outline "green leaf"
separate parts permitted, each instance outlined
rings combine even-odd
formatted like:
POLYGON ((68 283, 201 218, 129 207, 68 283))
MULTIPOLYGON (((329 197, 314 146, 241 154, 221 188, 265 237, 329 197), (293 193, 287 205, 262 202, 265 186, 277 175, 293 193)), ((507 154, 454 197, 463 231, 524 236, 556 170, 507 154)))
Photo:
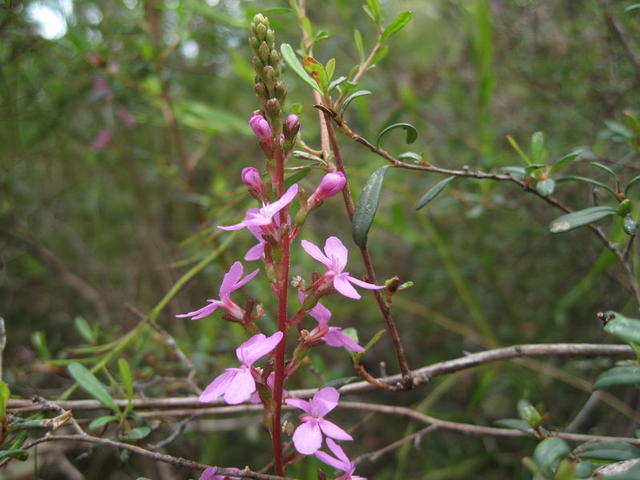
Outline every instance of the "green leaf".
POLYGON ((531 158, 533 163, 544 163, 544 136, 543 132, 538 131, 533 134, 531 138, 531 158))
POLYGON ((366 57, 365 56, 364 45, 361 32, 357 29, 354 29, 353 35, 354 37, 354 41, 359 57, 359 63, 361 64, 365 61, 366 57))
POLYGON ((34 331, 31 336, 31 341, 33 345, 38 353, 40 357, 46 359, 50 357, 46 335, 43 331, 34 331))
POLYGON ((86 342, 92 345, 96 343, 95 333, 94 332, 85 319, 77 315, 74 319, 74 325, 76 329, 86 342))
POLYGON ((531 163, 525 167, 525 171, 528 175, 529 174, 533 173, 546 167, 547 166, 543 163, 531 163))
POLYGON ((598 479, 607 480, 638 480, 640 477, 640 464, 636 464, 625 472, 617 474, 609 475, 602 475, 598 477, 598 479))
POLYGON ((6 458, 11 458, 16 459, 22 461, 26 460, 28 457, 28 452, 24 450, 18 449, 12 449, 10 450, 0 450, 0 460, 4 460, 6 458))
POLYGON ((604 389, 617 386, 640 384, 640 368, 639 366, 628 364, 630 365, 616 366, 602 373, 596 380, 593 386, 594 389, 604 389))
POLYGON ((633 132, 624 125, 620 123, 612 121, 605 121, 607 128, 613 133, 618 135, 622 137, 626 140, 630 140, 633 136, 633 132))
POLYGON ((640 3, 635 3, 637 4, 628 5, 630 6, 625 7, 624 11, 627 12, 634 11, 632 10, 640 9, 640 3))
POLYGON ((142 427, 137 427, 130 430, 127 435, 119 438, 125 441, 135 441, 140 440, 148 436, 151 432, 151 428, 147 426, 140 426, 142 427))
POLYGON ((593 223, 616 213, 616 209, 608 206, 600 206, 596 207, 593 207, 563 215, 550 222, 549 229, 551 233, 561 233, 569 231, 579 227, 593 223))
POLYGON ((550 195, 554 192, 555 186, 555 181, 551 178, 547 178, 547 179, 540 181, 536 183, 536 191, 541 195, 546 197, 550 195))
POLYGON ((366 0, 366 5, 363 6, 364 9, 374 22, 379 25, 382 19, 382 13, 380 4, 379 0, 366 0))
POLYGON ((617 174, 610 168, 605 165, 598 162, 590 162, 590 165, 600 169, 604 171, 610 175, 615 179, 617 180, 618 178, 617 174))
POLYGON ((405 11, 400 14, 384 31, 379 42, 384 43, 390 37, 394 34, 398 32, 408 24, 411 19, 413 14, 409 11, 405 11))
POLYGON ((385 45, 386 46, 382 46, 372 60, 371 65, 369 68, 372 68, 379 62, 387 55, 389 51, 389 47, 385 45))
POLYGON ((604 328, 605 331, 618 337, 626 342, 640 343, 640 320, 625 317, 616 312, 606 312, 606 317, 613 316, 614 318, 608 322, 604 328))
MULTIPOLYGON (((324 68, 325 68, 326 74, 329 81, 332 79, 335 71, 336 62, 335 58, 330 58, 332 59, 328 60, 324 68)), ((345 79, 346 81, 346 76, 345 79)))
POLYGON ((629 235, 636 235, 636 234, 638 230, 638 222, 637 222, 632 218, 630 214, 625 215, 625 216, 623 220, 623 228, 625 232, 629 235))
POLYGON ((406 144, 412 144, 416 140, 418 133, 414 126, 408 123, 400 122, 388 126, 383 129, 378 135, 376 142, 376 147, 379 148, 382 138, 390 131, 397 128, 403 128, 406 132, 406 144))
POLYGON ((397 158, 400 160, 412 160, 416 162, 421 162, 424 160, 423 155, 418 153, 409 151, 410 152, 405 152, 400 154, 397 158))
POLYGON ((551 166, 550 171, 550 175, 556 172, 560 169, 569 164, 578 158, 582 153, 581 151, 577 151, 568 154, 564 156, 551 166))
POLYGON ((311 77, 317 84, 320 88, 322 93, 326 91, 329 82, 329 78, 326 71, 324 66, 319 62, 312 57, 308 56, 303 58, 302 64, 304 69, 311 77))
POLYGON ((133 380, 130 368, 128 362, 123 358, 118 358, 118 366, 120 374, 121 379, 126 391, 128 400, 127 404, 126 413, 130 411, 133 399, 134 393, 134 389, 133 380))
POLYGON ((336 79, 330 82, 329 86, 328 87, 328 92, 330 92, 347 80, 347 76, 341 76, 336 79))
POLYGON ((297 171, 285 179, 285 188, 289 188, 293 184, 298 182, 304 178, 308 175, 311 169, 310 168, 304 168, 297 171))
POLYGON ((357 353, 353 354, 353 359, 356 363, 360 361, 363 355, 379 341, 386 331, 386 329, 382 329, 377 331, 371 339, 364 347, 364 352, 357 353))
POLYGON ((557 183, 561 183, 569 181, 576 181, 593 185, 598 187, 604 189, 610 193, 616 198, 616 192, 612 188, 607 185, 603 183, 589 178, 578 176, 565 176, 563 177, 559 177, 555 179, 557 183))
POLYGON ((301 103, 293 103, 288 107, 288 111, 289 113, 293 113, 297 115, 299 115, 302 113, 303 107, 301 103))
POLYGON ((292 70, 295 73, 304 81, 314 89, 321 93, 323 93, 321 89, 313 78, 307 73, 302 65, 299 60, 292 47, 288 43, 283 43, 280 49, 282 56, 285 62, 292 70))
POLYGON ((603 441, 586 444, 578 448, 574 453, 581 458, 597 460, 622 461, 629 460, 640 457, 640 449, 628 443, 616 441, 603 441))
POLYGON ((532 163, 528 155, 522 150, 517 142, 514 138, 507 134, 507 138, 512 147, 518 154, 524 162, 526 164, 530 164, 532 163))
POLYGON ((586 461, 584 462, 580 462, 575 465, 575 470, 576 478, 581 479, 586 478, 590 478, 595 468, 595 466, 590 462, 586 461))
POLYGON ((380 193, 384 178, 390 166, 386 165, 376 170, 369 178, 363 189, 356 206, 353 218, 352 231, 353 239, 358 246, 364 247, 366 244, 368 232, 373 222, 379 203, 380 193))
POLYGON ((570 453, 571 449, 565 441, 557 437, 551 437, 540 442, 534 451, 533 458, 536 464, 540 469, 542 474, 548 477, 552 475, 556 465, 559 461, 570 453))
POLYGON ((119 408, 109 393, 107 389, 90 370, 79 363, 73 363, 68 366, 68 370, 73 379, 94 398, 100 402, 104 406, 119 414, 121 413, 119 408))
POLYGON ((640 175, 638 175, 630 180, 627 184, 624 191, 625 191, 625 195, 627 193, 631 186, 640 181, 640 175))
POLYGON ((527 172, 525 168, 520 166, 504 166, 506 167, 501 167, 501 170, 512 175, 515 178, 519 178, 521 179, 525 177, 527 172))
POLYGON ((518 430, 528 433, 532 433, 532 429, 528 423, 520 419, 506 418, 508 419, 502 419, 492 422, 496 425, 500 427, 518 430))
POLYGON ((368 90, 359 90, 355 92, 346 97, 340 109, 341 116, 351 102, 358 97, 370 95, 372 94, 372 92, 368 90))
POLYGON ((10 394, 10 390, 8 384, 0 381, 0 421, 5 418, 6 414, 6 410, 10 394))
POLYGON ((109 423, 114 422, 118 422, 120 417, 111 415, 107 415, 105 416, 101 416, 94 419, 89 423, 88 429, 91 430, 99 428, 109 423))
POLYGON ((450 176, 438 182, 429 189, 418 201, 415 206, 415 210, 419 210, 425 206, 437 197, 446 187, 451 181, 455 179, 455 176, 450 176))

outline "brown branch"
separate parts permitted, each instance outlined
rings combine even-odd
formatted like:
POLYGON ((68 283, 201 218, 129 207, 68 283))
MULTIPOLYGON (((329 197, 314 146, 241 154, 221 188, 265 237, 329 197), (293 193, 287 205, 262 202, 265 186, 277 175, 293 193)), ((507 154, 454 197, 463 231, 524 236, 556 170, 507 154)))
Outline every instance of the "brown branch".
MULTIPOLYGON (((628 345, 612 345, 559 343, 557 344, 524 344, 484 351, 422 367, 411 372, 415 385, 427 383, 433 378, 497 361, 527 357, 553 356, 582 357, 602 357, 635 356, 633 351, 628 345)), ((250 410, 250 405, 224 406, 223 400, 202 404, 196 396, 191 397, 157 398, 133 399, 133 406, 137 409, 166 409, 177 408, 202 409, 214 407, 221 413, 233 413, 250 410)), ((104 408, 97 400, 73 400, 55 402, 60 408, 78 410, 95 410, 104 408)), ((9 399, 8 410, 12 413, 20 413, 46 410, 27 399, 9 399)), ((376 387, 364 381, 343 385, 339 390, 342 396, 362 393, 376 390, 376 387)), ((318 389, 304 389, 290 392, 292 396, 299 398, 311 398, 318 389)), ((403 378, 401 374, 397 374, 376 379, 388 385, 397 385, 403 378)), ((121 407, 125 408, 128 400, 120 399, 114 401, 121 407)), ((192 409, 189 413, 195 413, 192 409)))

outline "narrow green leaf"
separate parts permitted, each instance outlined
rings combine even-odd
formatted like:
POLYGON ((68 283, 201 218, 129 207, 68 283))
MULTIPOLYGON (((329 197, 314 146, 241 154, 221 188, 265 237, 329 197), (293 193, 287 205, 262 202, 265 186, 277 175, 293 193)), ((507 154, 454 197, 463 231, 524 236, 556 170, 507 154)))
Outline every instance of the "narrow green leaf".
POLYGON ((544 163, 544 136, 543 132, 538 131, 533 134, 531 138, 531 158, 533 163, 544 163))
POLYGON ((321 93, 322 91, 316 82, 305 70, 294 51, 292 47, 288 43, 283 43, 280 48, 282 56, 285 62, 292 70, 295 73, 304 81, 314 89, 321 93))
POLYGON ((623 124, 616 122, 607 120, 605 123, 608 129, 613 133, 618 135, 622 137, 626 140, 630 140, 633 136, 633 132, 623 124))
POLYGON ((140 426, 142 427, 137 427, 130 430, 127 435, 119 438, 125 441, 135 441, 140 440, 148 436, 151 432, 151 428, 147 426, 140 426))
POLYGON ((409 11, 405 11, 400 14, 384 31, 380 40, 383 44, 390 37, 394 34, 398 32, 408 24, 411 19, 413 14, 409 11))
POLYGON ((410 152, 404 152, 400 154, 397 158, 400 160, 412 160, 415 162, 421 162, 424 160, 423 155, 418 153, 409 151, 410 152))
POLYGON ((555 181, 551 178, 547 178, 547 179, 540 181, 536 183, 536 190, 539 194, 543 196, 547 196, 551 195, 554 191, 555 187, 555 181))
POLYGON ((4 460, 6 458, 11 458, 16 459, 22 461, 26 460, 28 457, 28 452, 24 450, 16 449, 11 449, 9 450, 0 450, 0 460, 4 460))
POLYGON ((425 206, 437 197, 455 177, 454 176, 450 176, 438 182, 431 187, 427 191, 418 201, 415 206, 415 210, 419 210, 425 206))
POLYGON ((640 181, 640 175, 638 175, 630 180, 627 184, 625 188, 625 194, 627 193, 631 186, 632 186, 635 184, 639 181, 640 181))
POLYGON ((577 151, 568 154, 564 156, 551 166, 550 171, 550 175, 556 172, 560 169, 569 164, 578 158, 582 153, 581 151, 577 151))
POLYGON ((109 423, 114 422, 119 422, 119 417, 112 415, 107 415, 105 416, 101 416, 96 418, 92 420, 88 426, 88 430, 93 430, 101 427, 109 423))
POLYGON ((522 150, 517 142, 514 138, 507 134, 507 138, 512 147, 518 154, 524 162, 526 164, 530 164, 532 163, 528 155, 522 150))
POLYGON ((533 173, 546 167, 547 166, 543 163, 531 163, 525 167, 525 171, 528 175, 529 174, 533 173))
POLYGON ((126 414, 130 411, 133 399, 134 394, 134 390, 133 379, 129 365, 127 361, 123 358, 118 358, 118 366, 120 374, 121 379, 126 391, 127 397, 127 406, 125 414, 126 414))
POLYGON ((351 94, 345 98, 340 109, 340 113, 343 114, 346 109, 351 102, 358 97, 370 95, 372 94, 372 92, 367 90, 360 90, 351 94))
POLYGON ((378 53, 376 54, 372 60, 371 66, 368 68, 370 69, 372 68, 386 56, 389 52, 389 47, 385 45, 383 47, 379 49, 378 53))
POLYGON ((359 57, 359 63, 361 64, 365 61, 366 57, 365 56, 364 45, 361 32, 357 29, 354 29, 353 36, 354 34, 354 41, 359 57))
POLYGON ((519 178, 521 179, 525 177, 527 172, 525 168, 520 166, 504 166, 506 167, 501 167, 501 170, 512 175, 515 178, 519 178))
POLYGON ((616 312, 607 312, 606 316, 613 316, 614 318, 608 322, 604 328, 604 330, 620 338, 626 342, 640 343, 640 320, 625 317, 616 312))
POLYGON ((616 192, 612 188, 607 185, 603 183, 589 178, 578 176, 565 176, 563 177, 559 177, 555 179, 557 183, 561 183, 569 181, 575 181, 590 184, 596 186, 605 190, 612 194, 616 198, 616 192))
POLYGON ((640 3, 635 3, 637 4, 628 5, 630 6, 625 7, 624 11, 627 12, 634 11, 632 10, 640 9, 640 3))
POLYGON ((518 430, 528 433, 532 433, 532 429, 528 423, 520 419, 506 418, 508 419, 500 419, 492 423, 500 427, 518 430))
POLYGON ((563 215, 550 222, 549 229, 551 233, 561 233, 572 230, 579 227, 593 223, 616 213, 616 209, 608 206, 600 206, 596 207, 591 207, 586 209, 563 215))
POLYGON ((620 461, 629 460, 640 457, 640 448, 627 443, 616 441, 602 441, 586 444, 576 449, 574 453, 581 458, 597 460, 620 461))
POLYGON ((0 381, 0 422, 6 415, 6 410, 10 394, 10 390, 8 384, 0 381))
POLYGON ((297 171, 285 179, 285 188, 289 188, 293 184, 298 182, 304 178, 308 175, 311 169, 309 168, 304 168, 297 171))
POLYGON ((327 62, 324 68, 325 69, 328 80, 329 82, 332 79, 335 71, 336 62, 335 58, 330 58, 327 62))
POLYGON ((329 86, 328 87, 328 92, 330 92, 347 80, 347 76, 341 76, 336 79, 330 82, 329 86))
POLYGON ((366 244, 368 232, 373 222, 379 203, 380 194, 384 178, 390 166, 386 165, 376 170, 370 177, 364 187, 356 206, 353 218, 352 231, 353 239, 358 246, 364 247, 366 244))
POLYGON ((92 345, 96 343, 95 333, 84 318, 77 315, 74 319, 74 326, 78 332, 86 342, 92 345))
POLYGON ((90 370, 79 363, 73 363, 68 366, 68 370, 73 379, 94 398, 100 402, 104 406, 119 414, 121 413, 119 408, 109 393, 107 389, 90 370))
POLYGON ((382 19, 382 12, 379 0, 366 0, 367 5, 365 6, 368 11, 368 13, 375 22, 375 23, 380 24, 382 19))
POLYGON ((628 364, 630 365, 616 366, 602 373, 595 381, 593 387, 595 389, 604 389, 617 386, 640 384, 640 368, 639 366, 628 364))
POLYGON ((412 144, 416 140, 418 133, 414 126, 408 123, 400 122, 388 126, 383 129, 378 135, 376 142, 376 146, 379 148, 382 138, 390 131, 397 128, 403 128, 406 132, 406 144, 412 144))
POLYGON ((553 474, 555 467, 561 459, 568 455, 571 451, 571 449, 565 441, 557 437, 551 437, 540 442, 534 451, 533 458, 536 464, 544 475, 549 477, 553 474))
POLYGON ((615 179, 617 180, 618 178, 617 174, 610 168, 605 165, 598 162, 590 162, 590 165, 600 169, 604 171, 610 175, 615 179))

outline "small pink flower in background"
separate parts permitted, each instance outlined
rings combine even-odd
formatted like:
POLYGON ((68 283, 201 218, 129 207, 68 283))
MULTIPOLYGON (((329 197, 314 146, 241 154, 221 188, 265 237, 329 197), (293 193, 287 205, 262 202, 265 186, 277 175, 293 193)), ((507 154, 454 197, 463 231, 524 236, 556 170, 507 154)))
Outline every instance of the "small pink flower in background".
POLYGON ((322 441, 322 434, 337 440, 353 440, 352 436, 335 424, 322 418, 338 405, 339 393, 334 387, 325 387, 316 392, 312 399, 308 401, 295 398, 290 398, 284 401, 287 404, 299 408, 307 414, 302 417, 302 422, 296 429, 293 436, 293 442, 296 449, 300 454, 309 455, 314 453, 321 447, 322 441))
POLYGON ((244 316, 245 311, 230 299, 230 294, 246 284, 258 274, 259 269, 257 269, 243 278, 243 265, 238 261, 233 264, 229 270, 224 276, 219 292, 220 300, 208 299, 209 304, 198 310, 178 315, 176 317, 188 317, 192 320, 203 318, 212 314, 216 309, 220 307, 224 309, 236 319, 242 320, 244 316))
MULTIPOLYGON (((318 322, 318 326, 309 332, 309 337, 313 338, 318 335, 321 335, 321 339, 328 345, 333 347, 344 348, 358 353, 366 351, 363 347, 359 345, 349 336, 341 332, 343 328, 329 326, 328 323, 332 315, 331 311, 318 302, 312 309, 306 312, 318 322)), ((301 291, 298 295, 302 303, 306 297, 301 291)))
POLYGON ((360 295, 351 284, 354 284, 363 288, 372 290, 386 288, 362 281, 349 275, 349 272, 343 272, 348 260, 348 251, 339 238, 332 236, 325 241, 324 253, 314 244, 305 240, 301 242, 303 249, 313 258, 326 266, 329 270, 322 275, 325 280, 330 280, 333 286, 338 292, 347 297, 355 299, 361 299, 360 295))
POLYGON ((107 102, 112 101, 113 95, 109 87, 108 80, 104 77, 95 77, 92 83, 93 95, 94 99, 99 100, 103 100, 107 102))
POLYGON ((267 120, 260 114, 254 114, 249 121, 250 126, 254 133, 261 141, 266 142, 270 142, 272 138, 272 134, 270 126, 267 120))
POLYGON ((344 187, 346 183, 346 178, 342 172, 333 172, 325 175, 317 188, 307 201, 307 206, 310 208, 318 204, 326 199, 339 193, 344 187))
POLYGON ((262 193, 263 188, 263 184, 262 179, 260 173, 257 168, 251 167, 247 167, 242 170, 241 175, 241 179, 244 185, 248 188, 258 193, 262 193))
POLYGON ((318 451, 314 454, 319 460, 345 473, 335 480, 366 480, 368 478, 352 475, 355 470, 355 463, 349 459, 341 447, 332 440, 327 438, 327 444, 332 452, 336 457, 335 458, 328 454, 322 451, 318 451))
POLYGON ((123 125, 124 126, 129 129, 133 128, 136 124, 135 118, 128 109, 119 106, 116 110, 116 114, 120 120, 123 125))
POLYGON ((199 478, 199 480, 224 480, 226 476, 222 475, 217 475, 217 468, 215 467, 209 467, 204 470, 199 478))
POLYGON ((92 142, 91 147, 96 152, 103 150, 107 146, 111 139, 111 132, 106 129, 101 129, 98 133, 92 142))
POLYGON ((243 228, 256 227, 263 227, 271 225, 274 220, 274 216, 291 203, 297 194, 298 190, 298 185, 294 184, 284 193, 280 199, 270 204, 264 204, 260 209, 254 208, 248 210, 243 221, 237 224, 229 226, 218 226, 219 229, 230 231, 235 230, 239 230, 243 228))
POLYGON ((233 405, 241 403, 249 399, 256 390, 256 386, 252 371, 253 365, 257 360, 271 352, 276 347, 283 337, 282 332, 277 332, 267 338, 264 334, 256 334, 236 349, 236 355, 241 364, 240 368, 227 368, 224 373, 215 378, 205 389, 198 398, 202 402, 212 402, 222 395, 226 403, 233 405))

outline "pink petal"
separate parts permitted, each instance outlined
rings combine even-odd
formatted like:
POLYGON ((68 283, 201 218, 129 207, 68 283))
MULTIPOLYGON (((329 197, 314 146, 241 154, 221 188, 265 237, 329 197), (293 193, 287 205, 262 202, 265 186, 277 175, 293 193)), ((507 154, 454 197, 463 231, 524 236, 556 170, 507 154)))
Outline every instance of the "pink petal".
POLYGON ((261 242, 250 248, 246 253, 243 259, 247 261, 251 261, 260 260, 264 255, 264 246, 265 244, 261 242))
POLYGON ((325 243, 324 251, 327 257, 335 261, 334 266, 338 267, 337 268, 336 272, 339 273, 343 271, 346 266, 348 258, 348 251, 340 239, 334 236, 330 236, 325 243))
POLYGON ((293 184, 282 196, 282 197, 275 202, 268 205, 263 208, 263 212, 268 215, 272 216, 274 215, 285 207, 290 204, 297 194, 299 188, 297 184, 293 184))
POLYGON ((336 290, 343 295, 349 298, 356 299, 360 299, 361 297, 359 293, 355 289, 349 282, 347 273, 343 273, 335 276, 333 280, 333 285, 336 290))
POLYGON ((339 392, 333 387, 324 387, 315 393, 313 397, 310 401, 311 410, 310 415, 319 418, 324 416, 338 405, 338 403, 340 396, 339 392))
POLYGON ((309 315, 313 317, 320 325, 327 325, 332 315, 331 311, 319 303, 317 303, 312 309, 308 311, 309 315))
POLYGON ((347 467, 347 469, 342 468, 343 471, 347 471, 351 466, 351 461, 345 453, 343 449, 333 440, 328 438, 327 440, 327 444, 332 452, 338 459, 342 461, 344 467, 347 467))
POLYGON ((320 448, 322 441, 322 435, 319 427, 315 421, 308 422, 305 422, 298 426, 295 431, 293 437, 293 442, 296 449, 299 453, 306 455, 310 455, 316 452, 320 448))
POLYGON ((199 401, 206 403, 215 401, 220 396, 224 394, 227 388, 236 375, 239 369, 235 368, 230 368, 225 370, 225 372, 214 379, 199 396, 199 401))
POLYGON ((324 463, 329 465, 339 470, 344 471, 344 463, 339 460, 324 452, 320 450, 314 453, 317 458, 324 463))
POLYGON ((248 400, 256 389, 256 385, 251 373, 248 369, 240 369, 227 387, 224 396, 225 402, 232 405, 236 405, 248 400))
POLYGON ((199 480, 223 480, 225 477, 221 475, 217 475, 217 467, 210 467, 204 470, 199 478, 199 480))
POLYGON ((372 284, 358 279, 351 276, 347 276, 347 279, 352 283, 363 288, 373 290, 386 288, 383 284, 382 286, 372 284))
POLYGON ((289 398, 284 401, 288 405, 293 406, 302 410, 306 413, 309 414, 311 409, 308 401, 296 398, 289 398))
POLYGON ((328 437, 333 438, 337 440, 353 440, 353 437, 341 428, 332 422, 324 419, 319 421, 319 425, 323 433, 328 437))
POLYGON ((256 269, 245 277, 245 278, 236 283, 232 288, 232 292, 240 288, 250 281, 251 280, 259 273, 259 269, 256 269))
POLYGON ((328 268, 331 268, 331 260, 325 256, 322 252, 319 247, 312 243, 302 239, 301 244, 304 250, 313 258, 323 264, 328 268))
POLYGON ((240 223, 228 226, 217 226, 217 228, 222 230, 229 231, 239 230, 246 227, 247 226, 244 221, 240 222, 240 223))
POLYGON ((323 339, 327 345, 334 347, 342 347, 355 352, 363 352, 366 350, 354 341, 351 337, 341 332, 341 328, 337 327, 329 327, 329 332, 323 336, 323 339))
POLYGON ((236 350, 237 357, 243 365, 250 366, 260 358, 273 350, 281 340, 283 336, 282 332, 277 332, 267 338, 264 334, 259 334, 255 335, 239 346, 236 350))
POLYGON ((220 299, 224 299, 224 297, 229 295, 234 289, 234 286, 242 276, 243 272, 243 267, 240 261, 235 261, 232 265, 228 271, 224 276, 219 291, 220 299))
POLYGON ((198 319, 203 318, 212 314, 218 307, 222 306, 222 302, 215 300, 207 300, 211 303, 201 308, 201 309, 183 314, 176 315, 176 317, 191 317, 191 320, 194 320, 198 319))

